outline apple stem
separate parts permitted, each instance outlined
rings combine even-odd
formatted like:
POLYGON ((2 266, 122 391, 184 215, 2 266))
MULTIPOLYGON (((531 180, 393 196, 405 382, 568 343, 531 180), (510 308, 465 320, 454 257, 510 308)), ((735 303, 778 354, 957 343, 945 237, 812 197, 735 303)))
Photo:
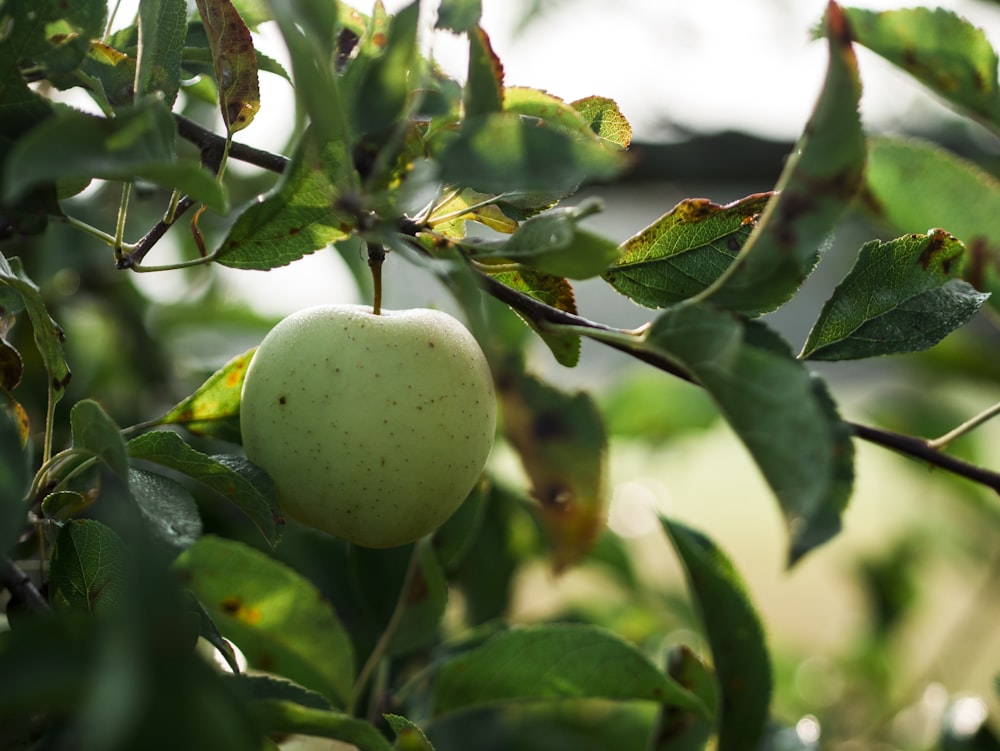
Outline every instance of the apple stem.
POLYGON ((371 270, 373 282, 373 315, 381 315, 382 289, 382 267, 386 253, 384 246, 380 244, 373 243, 369 243, 368 248, 368 264, 371 270))

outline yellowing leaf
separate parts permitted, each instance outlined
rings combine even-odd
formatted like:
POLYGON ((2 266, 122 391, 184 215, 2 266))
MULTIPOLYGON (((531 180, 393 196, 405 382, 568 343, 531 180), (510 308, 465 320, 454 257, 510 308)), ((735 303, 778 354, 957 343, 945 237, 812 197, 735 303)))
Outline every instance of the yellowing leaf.
POLYGON ((221 111, 228 130, 232 133, 246 128, 252 121, 260 106, 257 59, 251 35, 241 16, 229 0, 195 0, 205 27, 212 53, 219 90, 221 111))

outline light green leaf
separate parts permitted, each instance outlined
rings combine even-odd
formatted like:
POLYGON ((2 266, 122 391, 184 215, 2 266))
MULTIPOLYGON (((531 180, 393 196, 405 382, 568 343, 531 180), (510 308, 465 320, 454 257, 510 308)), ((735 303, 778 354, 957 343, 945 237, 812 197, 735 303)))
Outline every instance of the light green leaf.
POLYGON ((220 106, 224 121, 230 134, 244 129, 251 123, 260 106, 257 61, 252 37, 249 30, 230 0, 196 0, 212 52, 216 78, 218 83, 220 106))
POLYGON ((174 407, 156 421, 157 425, 179 424, 196 435, 210 436, 234 443, 241 443, 239 417, 241 392, 246 369, 257 348, 253 348, 233 358, 214 374, 192 394, 174 407))
POLYGON ((861 88, 848 25, 838 6, 830 2, 825 23, 830 59, 824 86, 809 122, 777 185, 778 197, 768 204, 758 224, 733 264, 701 297, 723 307, 750 315, 772 311, 791 298, 815 266, 822 248, 860 188, 864 171, 865 145, 858 110, 861 88))
POLYGON ((3 191, 6 200, 15 200, 31 188, 49 182, 74 178, 99 178, 128 181, 141 178, 190 194, 221 213, 228 209, 225 193, 214 177, 196 162, 178 162, 175 151, 176 129, 170 110, 161 102, 149 99, 144 105, 123 111, 113 119, 106 119, 71 110, 63 110, 41 123, 17 143, 9 156, 4 174, 3 191))
POLYGON ((612 179, 628 165, 621 153, 604 146, 599 140, 575 137, 556 127, 526 120, 516 113, 506 112, 467 119, 458 135, 449 142, 440 157, 442 177, 445 181, 487 193, 498 194, 511 191, 567 193, 574 190, 585 180, 612 179))
POLYGON ((568 394, 526 373, 510 370, 498 379, 505 435, 517 452, 532 486, 532 494, 538 502, 536 510, 549 537, 554 567, 558 571, 577 562, 591 549, 605 521, 609 494, 607 474, 607 440, 602 418, 590 396, 583 392, 568 394))
POLYGON ((539 119, 552 125, 564 128, 569 132, 592 138, 597 135, 591 127, 591 121, 572 105, 559 98, 541 90, 524 87, 508 87, 504 93, 503 104, 504 110, 539 119))
POLYGON ((591 96, 572 102, 572 106, 581 114, 591 129, 602 141, 617 148, 626 149, 630 146, 632 138, 632 127, 614 100, 605 97, 591 96))
POLYGON ((487 115, 499 112, 504 109, 505 97, 503 67, 492 47, 489 37, 481 27, 477 26, 469 30, 469 58, 467 78, 463 94, 463 108, 465 118, 487 115))
POLYGON ((434 681, 432 701, 434 715, 479 706, 522 700, 602 698, 621 701, 644 700, 706 712, 700 700, 667 677, 638 649, 615 634, 592 625, 552 623, 501 631, 476 648, 446 660, 439 667, 434 681))
POLYGON ((128 464, 124 440, 117 425, 96 401, 86 399, 76 403, 71 410, 70 417, 74 448, 84 449, 91 452, 98 457, 121 478, 127 478, 128 464))
MULTIPOLYGON (((577 309, 573 288, 565 278, 550 275, 527 268, 516 271, 506 271, 492 275, 500 282, 520 292, 536 299, 550 306, 576 315, 577 309)), ((532 320, 522 317, 525 323, 536 331, 560 364, 566 367, 575 367, 579 362, 581 347, 579 335, 554 332, 539 328, 532 320)))
POLYGON ((689 587, 700 612, 711 649, 719 687, 718 751, 741 751, 748 748, 756 748, 768 722, 772 682, 771 669, 762 626, 738 574, 729 560, 707 537, 678 523, 663 519, 662 523, 683 564, 689 587))
POLYGON ((329 602, 305 579, 288 567, 249 547, 237 542, 206 536, 182 553, 174 564, 177 572, 205 606, 222 633, 240 647, 252 666, 283 676, 322 694, 337 706, 344 706, 349 701, 354 675, 354 659, 350 640, 329 602))
POLYGON ((434 747, 421 729, 406 717, 394 714, 384 714, 383 717, 392 729, 396 737, 394 748, 398 751, 434 751, 434 747))
POLYGON ((329 244, 348 238, 353 219, 338 209, 340 199, 356 190, 357 175, 342 143, 317 144, 317 132, 307 131, 275 190, 262 201, 249 207, 239 216, 216 254, 219 264, 236 268, 265 270, 286 265, 329 244))
MULTIPOLYGON (((870 141, 864 206, 878 219, 899 233, 923 233, 933 227, 941 227, 956 236, 968 249, 968 268, 963 277, 978 289, 1000 293, 1000 277, 996 270, 1000 261, 1000 182, 980 167, 933 144, 915 139, 875 138, 870 141)), ((1000 310, 1000 295, 995 293, 988 304, 1000 310)))
POLYGON ((185 0, 146 0, 138 6, 138 25, 140 39, 134 90, 136 100, 149 96, 161 96, 164 103, 172 107, 176 99, 180 84, 181 72, 181 59, 187 32, 187 5, 185 0))
POLYGON ((435 28, 448 30, 458 33, 470 32, 480 22, 482 11, 482 0, 443 0, 439 6, 435 28))
POLYGON ((854 266, 825 305, 805 344, 801 357, 816 360, 842 360, 924 350, 936 344, 948 334, 968 322, 987 298, 959 278, 965 265, 965 247, 953 236, 937 228, 924 235, 909 235, 884 243, 875 240, 864 245, 854 266))
POLYGON ((941 8, 916 7, 879 12, 856 8, 844 8, 853 39, 907 72, 950 104, 995 128, 1000 128, 1000 88, 997 71, 998 57, 985 33, 954 12, 941 8))
POLYGON ((196 503, 189 491, 179 483, 165 476, 134 467, 129 470, 128 480, 129 490, 150 531, 171 549, 176 550, 184 549, 194 543, 201 534, 202 526, 196 503))
POLYGON ((834 536, 840 530, 840 516, 849 499, 853 480, 853 447, 848 426, 840 419, 822 381, 812 376, 793 356, 786 343, 761 323, 746 321, 705 304, 692 303, 679 306, 659 316, 644 334, 644 347, 668 357, 707 390, 734 431, 745 444, 777 498, 790 534, 789 563, 794 563, 805 553, 834 536))
POLYGON ((280 533, 281 519, 273 486, 262 472, 239 457, 210 456, 193 449, 176 433, 169 431, 154 431, 132 439, 128 444, 128 452, 132 458, 145 460, 184 474, 220 494, 242 511, 255 525, 271 546, 275 545, 280 533))
POLYGON ((50 576, 52 593, 49 599, 58 606, 91 612, 100 611, 114 605, 120 594, 124 572, 124 544, 118 534, 109 527, 95 520, 84 519, 67 522, 60 530, 52 556, 50 576))
POLYGON ((690 298, 706 289, 724 273, 743 247, 773 194, 762 192, 723 206, 701 198, 683 200, 666 214, 621 245, 622 253, 616 264, 601 275, 618 292, 647 307, 666 307, 690 298))

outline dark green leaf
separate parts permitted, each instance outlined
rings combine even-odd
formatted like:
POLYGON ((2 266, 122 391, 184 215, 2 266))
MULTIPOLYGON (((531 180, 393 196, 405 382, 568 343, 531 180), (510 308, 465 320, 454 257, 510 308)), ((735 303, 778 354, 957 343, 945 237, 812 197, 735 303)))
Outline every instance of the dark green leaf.
MULTIPOLYGON (((137 65, 136 59, 103 42, 93 41, 89 49, 88 53, 77 75, 87 83, 93 95, 99 99, 103 98, 107 107, 117 107, 131 103, 133 99, 137 65)), ((77 85, 80 81, 75 76, 67 81, 67 85, 77 85)), ((157 79, 156 72, 150 72, 150 83, 157 79)))
POLYGON ((71 375, 64 353, 63 344, 65 336, 60 326, 50 317, 39 289, 24 272, 20 260, 16 258, 7 259, 0 255, 0 287, 6 287, 19 295, 27 312, 32 325, 34 340, 46 369, 49 379, 49 385, 56 399, 62 398, 71 375))
POLYGON ((198 636, 208 642, 223 658, 232 672, 238 675, 241 671, 241 667, 232 646, 223 636, 202 603, 190 592, 186 592, 190 609, 197 618, 199 623, 198 636))
POLYGON ((1000 127, 1000 87, 997 75, 998 57, 984 32, 953 12, 942 8, 917 7, 879 12, 855 8, 844 8, 853 39, 903 69, 953 106, 995 127, 1000 127))
POLYGON ((554 277, 568 277, 574 279, 586 279, 601 273, 620 256, 620 251, 617 243, 579 227, 579 221, 600 209, 600 204, 596 202, 585 202, 579 206, 555 209, 527 220, 521 224, 509 239, 492 252, 554 277))
POLYGON ((57 116, 48 118, 18 142, 9 157, 4 176, 3 192, 6 200, 15 200, 30 188, 58 179, 97 177, 112 180, 129 180, 144 178, 161 185, 183 191, 202 201, 211 208, 221 212, 228 210, 225 193, 213 175, 194 162, 178 162, 175 151, 176 127, 169 109, 162 102, 150 100, 144 105, 124 111, 111 120, 72 110, 61 110, 57 116))
POLYGON ((342 706, 349 700, 354 673, 352 648, 349 639, 332 607, 309 582, 284 565, 243 544, 206 535, 180 555, 174 567, 204 605, 223 634, 239 646, 253 666, 288 678, 307 688, 320 692, 337 706, 342 706))
POLYGON ((818 545, 834 536, 840 529, 840 516, 849 498, 853 480, 853 446, 848 428, 838 415, 822 381, 812 376, 792 355, 785 342, 762 324, 743 320, 727 312, 702 304, 686 304, 667 312, 655 320, 644 336, 645 346, 666 356, 689 373, 713 398, 725 418, 750 451, 781 506, 790 535, 790 564, 818 545))
POLYGON ((60 530, 52 556, 50 577, 52 593, 50 599, 54 604, 69 608, 77 608, 92 612, 102 610, 114 605, 121 591, 125 561, 124 543, 116 532, 102 523, 92 520, 85 519, 67 522, 60 530))
POLYGON ((588 123, 592 131, 607 144, 624 149, 629 147, 632 137, 632 127, 621 111, 616 102, 606 97, 591 96, 572 102, 572 106, 579 112, 588 123))
POLYGON ((96 401, 86 399, 76 403, 71 410, 70 417, 74 448, 83 449, 96 455, 121 478, 126 478, 128 471, 128 464, 124 441, 119 428, 96 401))
POLYGON ((328 700, 322 695, 286 680, 267 675, 252 675, 243 674, 234 677, 240 690, 255 700, 277 700, 291 702, 304 707, 320 710, 330 710, 331 706, 328 700))
POLYGON ((698 605, 712 652, 719 687, 718 730, 718 751, 729 751, 756 748, 767 724, 772 686, 771 669, 762 627, 739 576, 726 556, 707 537, 678 523, 663 519, 662 523, 683 563, 690 590, 698 605))
POLYGON ((380 732, 367 721, 334 711, 325 711, 302 706, 293 702, 269 699, 256 701, 252 710, 259 730, 266 735, 279 736, 293 734, 335 739, 354 746, 360 751, 393 751, 392 747, 380 732))
POLYGON ((209 456, 192 448, 176 433, 169 431, 153 431, 128 441, 129 456, 158 464, 186 475, 217 492, 243 511, 273 547, 280 534, 279 516, 275 491, 262 472, 241 457, 209 456))
POLYGON ((442 178, 446 181, 487 193, 497 194, 512 191, 548 192, 565 193, 573 190, 584 181, 612 179, 628 165, 621 153, 604 146, 599 140, 575 137, 556 127, 527 120, 513 112, 471 118, 465 121, 457 137, 450 141, 441 156, 442 178))
POLYGON ((831 2, 828 6, 826 22, 830 59, 824 87, 808 124, 776 187, 780 195, 768 204, 756 228, 727 272, 703 296, 722 307, 753 315, 773 310, 792 297, 818 261, 820 251, 861 186, 865 159, 865 145, 858 110, 861 87, 847 23, 837 5, 831 2))
MULTIPOLYGON (((494 275, 497 280, 510 287, 565 312, 576 314, 577 310, 573 288, 566 279, 525 268, 518 271, 506 271, 494 275)), ((575 367, 579 361, 581 347, 579 335, 547 331, 537 328, 534 323, 526 318, 522 319, 537 332, 560 364, 566 367, 575 367)))
POLYGON ((133 467, 128 471, 129 490, 152 534, 174 551, 189 547, 200 536, 202 529, 201 521, 195 501, 188 490, 176 481, 164 476, 133 467))
POLYGON ((135 100, 148 96, 162 96, 162 101, 172 108, 179 89, 181 74, 181 60, 187 29, 187 0, 146 0, 139 5, 138 22, 141 43, 138 47, 137 70, 135 76, 135 100))
POLYGON ((222 115, 228 131, 232 133, 246 128, 252 121, 260 106, 257 61, 252 37, 249 30, 230 0, 196 0, 212 52, 222 115))
MULTIPOLYGON (((969 268, 964 277, 978 289, 1000 293, 1000 193, 1000 182, 975 164, 960 158, 933 144, 912 139, 874 138, 869 143, 865 207, 897 233, 923 233, 932 227, 940 227, 955 235, 968 248, 969 268)), ((994 294, 990 301, 991 308, 1000 305, 1000 294, 994 294)))
POLYGON ((442 569, 448 571, 458 567, 471 548, 482 525, 489 492, 489 484, 481 481, 454 514, 433 533, 433 548, 442 569))
POLYGON ((351 219, 337 211, 340 198, 356 190, 357 175, 342 142, 331 142, 322 147, 316 141, 317 133, 308 130, 276 189, 262 201, 251 206, 239 216, 217 253, 218 262, 229 267, 264 270, 288 264, 331 243, 348 238, 351 219))
POLYGON ((18 427, 13 415, 5 408, 0 407, 0 555, 6 555, 14 545, 26 523, 28 507, 25 498, 28 492, 31 480, 27 453, 20 437, 18 427))
POLYGON ((181 402, 156 421, 160 425, 174 424, 183 426, 194 434, 214 437, 234 443, 241 443, 239 419, 241 389, 246 369, 256 349, 253 348, 229 361, 190 396, 181 402))
POLYGON ((469 30, 469 58, 467 78, 463 98, 464 117, 482 116, 503 111, 505 103, 505 96, 503 70, 502 64, 493 49, 488 36, 481 27, 477 26, 469 30))
MULTIPOLYGON (((715 720, 679 707, 664 706, 655 726, 649 747, 650 751, 703 751, 715 728, 715 720)), ((686 645, 672 648, 667 657, 668 675, 682 686, 700 698, 705 706, 717 712, 717 689, 714 675, 686 645)))
POLYGON ((47 518, 62 521, 66 521, 78 516, 92 504, 95 499, 88 494, 87 496, 73 491, 56 491, 45 496, 41 505, 42 514, 47 518))
POLYGON ((663 674, 641 651, 615 634, 592 625, 551 623, 514 629, 497 633, 482 645, 445 661, 438 669, 433 688, 433 711, 435 715, 483 705, 529 699, 584 698, 603 698, 622 701, 643 700, 689 708, 699 712, 706 711, 699 699, 663 674))
POLYGON ((443 0, 439 6, 435 28, 448 30, 458 33, 470 32, 480 21, 482 12, 482 0, 443 0))
POLYGON ((773 193, 752 195, 722 207, 706 199, 687 199, 679 203, 668 213, 622 244, 622 254, 615 265, 601 276, 618 291, 638 303, 650 307, 666 307, 689 298, 705 290, 725 272, 746 242, 773 193))
POLYGON ((103 34, 108 4, 103 0, 77 0, 71 3, 21 1, 4 4, 4 46, 8 46, 15 63, 29 64, 40 67, 49 75, 69 73, 78 66, 86 53, 91 39, 98 38, 103 34))
POLYGON ((909 235, 884 243, 873 241, 864 245, 854 266, 825 305, 809 336, 801 356, 812 360, 841 360, 924 350, 934 345, 948 334, 968 322, 987 298, 959 279, 965 265, 965 247, 953 236, 937 228, 924 235, 909 235))
POLYGON ((393 714, 386 714, 382 716, 394 732, 396 739, 393 747, 397 751, 434 751, 434 747, 421 729, 411 721, 405 717, 393 714))
POLYGON ((559 570, 573 564, 585 556, 594 543, 605 521, 609 494, 607 478, 607 441, 601 416, 591 398, 585 393, 567 394, 532 376, 512 370, 500 376, 498 389, 503 409, 503 422, 506 436, 517 452, 532 486, 532 494, 538 502, 537 511, 550 539, 554 567, 559 570))

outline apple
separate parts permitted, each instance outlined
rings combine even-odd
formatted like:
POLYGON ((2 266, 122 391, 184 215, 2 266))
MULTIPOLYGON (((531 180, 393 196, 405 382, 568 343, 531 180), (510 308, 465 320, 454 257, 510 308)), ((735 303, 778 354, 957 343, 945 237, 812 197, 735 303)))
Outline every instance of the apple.
POLYGON ((493 443, 496 420, 496 397, 488 362, 474 337, 459 321, 444 312, 425 309, 375 312, 360 305, 322 305, 298 311, 278 323, 263 339, 248 368, 242 389, 240 418, 243 443, 248 459, 264 469, 275 483, 283 511, 299 521, 364 547, 385 548, 412 542, 437 528, 458 508, 480 478, 493 443))

